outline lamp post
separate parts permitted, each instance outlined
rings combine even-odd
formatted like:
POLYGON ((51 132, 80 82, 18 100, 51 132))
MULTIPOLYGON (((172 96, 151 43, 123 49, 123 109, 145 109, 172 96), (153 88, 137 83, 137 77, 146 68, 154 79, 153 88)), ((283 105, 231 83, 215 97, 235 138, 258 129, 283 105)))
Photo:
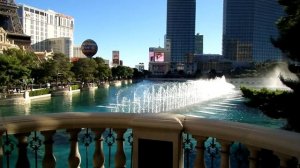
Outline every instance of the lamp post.
POLYGON ((24 83, 25 90, 27 90, 27 79, 23 78, 22 81, 23 85, 24 83))
POLYGON ((11 79, 11 74, 12 70, 10 69, 8 69, 8 76, 7 89, 8 93, 9 91, 11 88, 10 89, 11 79))
POLYGON ((33 92, 33 84, 35 79, 33 78, 31 78, 31 89, 33 92))
POLYGON ((56 85, 58 88, 58 79, 61 74, 62 76, 62 73, 57 72, 57 74, 56 85))

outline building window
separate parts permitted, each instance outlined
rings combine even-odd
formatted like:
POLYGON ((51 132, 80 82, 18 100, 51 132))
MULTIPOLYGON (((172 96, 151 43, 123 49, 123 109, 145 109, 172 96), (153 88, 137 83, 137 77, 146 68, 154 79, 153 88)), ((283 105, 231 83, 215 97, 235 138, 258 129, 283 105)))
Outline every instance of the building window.
POLYGON ((52 26, 53 22, 53 17, 54 16, 50 15, 50 23, 52 26))

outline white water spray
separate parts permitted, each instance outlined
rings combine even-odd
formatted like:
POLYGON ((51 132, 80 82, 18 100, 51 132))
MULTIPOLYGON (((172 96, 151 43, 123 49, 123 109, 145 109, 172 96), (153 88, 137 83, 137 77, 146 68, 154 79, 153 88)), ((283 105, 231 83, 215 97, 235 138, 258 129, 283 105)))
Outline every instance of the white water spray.
POLYGON ((215 98, 228 94, 234 90, 234 86, 231 84, 226 82, 225 77, 221 77, 223 78, 219 78, 208 80, 200 80, 181 82, 169 82, 155 83, 151 85, 143 85, 130 93, 123 92, 122 89, 117 95, 117 100, 116 107, 111 111, 118 112, 141 113, 153 113, 164 112, 173 110, 181 108, 215 98))

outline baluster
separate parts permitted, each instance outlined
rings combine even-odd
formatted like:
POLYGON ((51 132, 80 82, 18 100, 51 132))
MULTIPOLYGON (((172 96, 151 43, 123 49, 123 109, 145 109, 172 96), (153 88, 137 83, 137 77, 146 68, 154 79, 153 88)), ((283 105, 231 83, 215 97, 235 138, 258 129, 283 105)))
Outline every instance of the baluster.
POLYGON ((216 143, 216 138, 213 138, 212 136, 209 146, 206 147, 207 151, 208 155, 209 153, 210 161, 210 166, 213 167, 214 167, 215 163, 215 161, 220 152, 218 147, 216 143))
POLYGON ((3 145, 2 138, 4 131, 0 131, 0 165, 2 168, 3 162, 3 146, 2 148, 3 145))
POLYGON ((35 155, 35 167, 37 168, 38 166, 38 152, 40 148, 42 145, 42 141, 37 134, 37 133, 35 130, 34 133, 32 137, 30 138, 29 142, 29 146, 34 153, 35 155))
POLYGON ((194 148, 192 141, 189 134, 185 133, 183 133, 183 148, 184 150, 185 164, 183 164, 187 166, 185 167, 190 167, 190 155, 192 152, 194 148))
POLYGON ((92 129, 92 130, 95 134, 95 149, 93 157, 93 160, 94 168, 100 168, 104 167, 104 161, 103 144, 103 140, 102 135, 105 130, 106 129, 103 128, 99 129, 92 129))
POLYGON ((43 160, 43 168, 54 168, 56 165, 56 159, 53 153, 53 143, 54 143, 52 138, 56 131, 54 130, 52 131, 42 131, 41 133, 45 138, 44 142, 45 148, 45 152, 43 160))
POLYGON ((220 139, 218 140, 221 146, 221 167, 224 168, 228 168, 230 165, 229 159, 230 149, 231 142, 226 140, 222 140, 220 139))
POLYGON ((105 137, 105 143, 107 144, 108 148, 108 167, 112 166, 111 165, 111 150, 112 146, 115 142, 116 139, 114 134, 111 128, 107 129, 110 131, 108 133, 105 137))
POLYGON ((280 168, 285 168, 289 166, 287 165, 288 161, 292 159, 292 158, 286 155, 279 153, 275 153, 275 155, 279 158, 280 162, 280 168))
POLYGON ((28 158, 27 153, 28 140, 27 136, 29 136, 29 133, 19 133, 21 134, 16 134, 15 136, 18 140, 18 155, 19 153, 16 165, 17 168, 28 168, 30 167, 30 163, 28 158))
POLYGON ((257 165, 258 157, 259 148, 248 145, 247 147, 250 153, 249 156, 248 161, 249 159, 249 168, 255 168, 259 165, 257 165))
POLYGON ((131 130, 128 137, 127 136, 127 141, 129 144, 131 149, 130 164, 130 168, 134 167, 133 166, 133 135, 132 130, 131 130))
POLYGON ((196 139, 197 143, 196 148, 195 146, 196 150, 196 158, 194 163, 194 167, 197 168, 205 168, 204 156, 205 148, 204 143, 207 139, 207 137, 197 136, 193 137, 196 139))
POLYGON ((124 168, 126 165, 126 158, 123 146, 124 142, 124 140, 123 136, 126 131, 126 129, 115 129, 115 131, 117 134, 117 140, 116 138, 117 144, 117 149, 115 157, 115 167, 118 168, 124 168))
POLYGON ((87 133, 83 134, 82 138, 81 136, 81 141, 85 147, 85 154, 86 152, 85 156, 86 158, 85 157, 86 161, 86 168, 88 168, 89 162, 89 156, 88 151, 89 147, 93 140, 92 135, 91 137, 91 133, 89 133, 89 127, 88 129, 87 127, 85 132, 87 133))
MULTIPOLYGON (((6 163, 8 168, 9 168, 10 164, 10 156, 12 153, 14 149, 14 145, 15 146, 11 139, 10 139, 8 134, 6 130, 5 132, 5 138, 4 142, 1 143, 3 143, 0 148, 2 148, 2 150, 0 152, 2 152, 2 154, 4 154, 6 158, 6 163)), ((2 157, 2 162, 1 162, 3 166, 3 159, 2 157)), ((1 141, 3 140, 2 138, 1 141)))
POLYGON ((78 147, 78 133, 82 130, 80 129, 68 129, 67 131, 70 135, 70 152, 68 162, 69 160, 69 167, 72 168, 77 168, 79 167, 81 162, 81 158, 78 147))

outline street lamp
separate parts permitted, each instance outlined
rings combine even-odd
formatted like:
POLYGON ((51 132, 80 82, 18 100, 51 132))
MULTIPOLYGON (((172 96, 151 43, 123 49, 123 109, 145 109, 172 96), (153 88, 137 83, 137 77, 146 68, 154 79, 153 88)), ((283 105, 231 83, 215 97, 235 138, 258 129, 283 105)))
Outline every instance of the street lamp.
POLYGON ((23 78, 22 81, 23 85, 24 83, 25 89, 26 91, 27 89, 27 79, 23 78))
POLYGON ((33 84, 35 79, 33 78, 31 78, 31 89, 33 92, 33 84))
POLYGON ((10 69, 8 69, 8 76, 7 89, 9 92, 11 81, 11 74, 12 70, 10 69))
POLYGON ((57 73, 56 85, 58 86, 58 77, 63 74, 58 72, 57 73))

